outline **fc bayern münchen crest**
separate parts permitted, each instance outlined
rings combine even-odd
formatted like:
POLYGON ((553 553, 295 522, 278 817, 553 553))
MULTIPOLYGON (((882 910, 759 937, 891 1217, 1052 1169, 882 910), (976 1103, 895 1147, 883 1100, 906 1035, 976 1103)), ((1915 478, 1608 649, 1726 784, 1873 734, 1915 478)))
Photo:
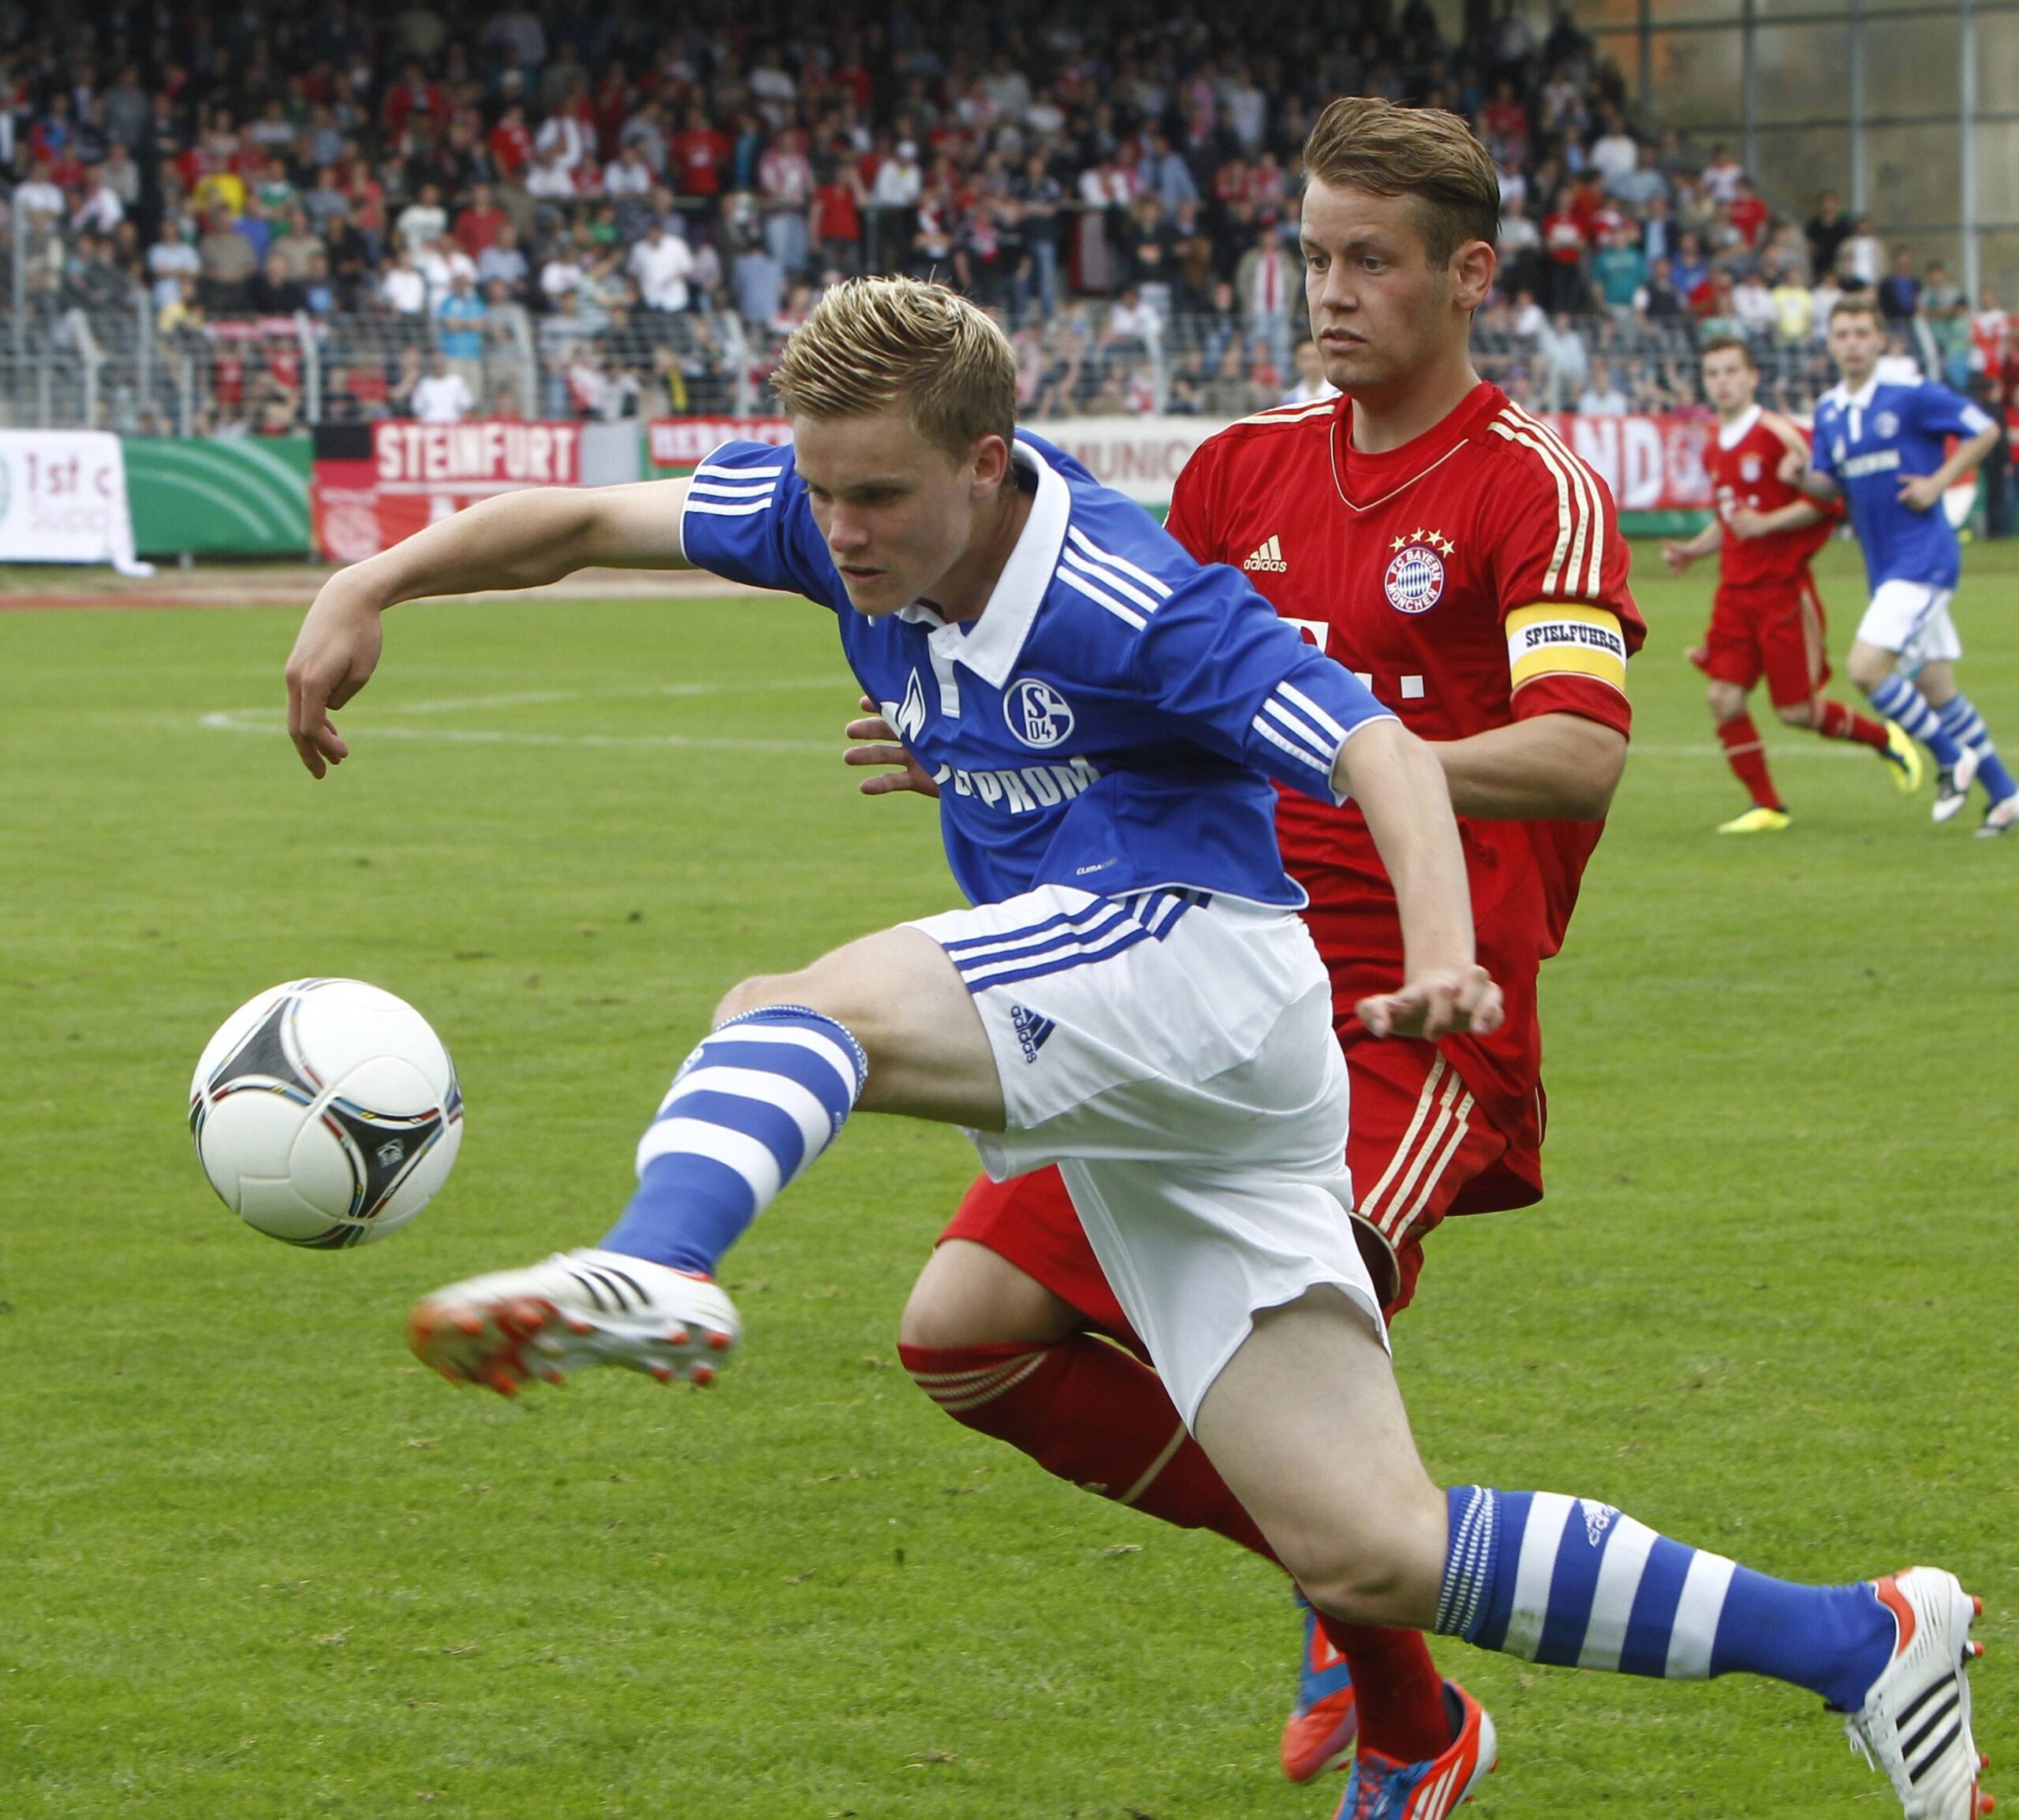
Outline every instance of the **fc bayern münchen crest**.
POLYGON ((1394 555, 1386 569, 1383 583, 1389 603, 1398 611, 1412 614, 1425 612, 1439 602, 1445 586, 1446 569, 1440 553, 1426 543, 1411 543, 1394 555))
POLYGON ((1761 477, 1763 471, 1762 461, 1757 455, 1748 454, 1741 457, 1740 471, 1742 479, 1748 483, 1757 482, 1761 477))
POLYGON ((1019 681, 1004 698, 1005 719, 1011 732, 1025 744, 1040 750, 1055 747, 1069 737, 1075 724, 1074 711, 1060 692, 1048 684, 1034 678, 1019 681))

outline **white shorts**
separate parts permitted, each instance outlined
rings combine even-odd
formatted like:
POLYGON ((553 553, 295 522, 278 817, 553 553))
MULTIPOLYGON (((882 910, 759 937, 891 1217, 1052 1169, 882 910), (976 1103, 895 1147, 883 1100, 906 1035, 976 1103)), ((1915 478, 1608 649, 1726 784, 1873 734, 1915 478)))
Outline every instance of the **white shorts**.
POLYGON ((1857 640, 1896 653, 1910 673, 1930 662, 1959 659, 1963 655, 1960 640, 1949 610, 1954 590, 1895 579, 1882 583, 1873 595, 1857 631, 1857 640))
POLYGON ((1110 897, 1046 886, 1012 900, 913 923, 944 948, 968 984, 993 1048, 1004 1092, 1007 1129, 971 1134, 987 1170, 998 1181, 1057 1162, 1097 1259, 1188 1426, 1217 1374, 1248 1335, 1256 1311, 1289 1303, 1318 1284, 1335 1284, 1362 1307, 1386 1340, 1378 1298, 1351 1229, 1347 1072, 1332 1028, 1330 981, 1301 919, 1290 911, 1170 889, 1110 897))

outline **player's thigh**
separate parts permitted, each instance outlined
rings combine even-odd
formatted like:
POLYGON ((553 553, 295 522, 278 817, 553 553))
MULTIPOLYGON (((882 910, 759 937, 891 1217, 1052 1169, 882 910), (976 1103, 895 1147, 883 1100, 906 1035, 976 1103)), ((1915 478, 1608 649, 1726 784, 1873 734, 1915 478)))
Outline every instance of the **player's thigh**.
POLYGON ((771 1005, 804 1005, 843 1024, 861 1045, 869 1065, 859 1110, 898 1113, 986 1129, 1001 1129, 1003 1117, 1002 1091, 995 1054, 969 994, 941 945, 920 931, 908 927, 880 931, 837 949, 797 973, 749 979, 733 989, 718 1009, 718 1021, 771 1005))
POLYGON ((1446 1546, 1446 1501, 1421 1464, 1385 1344, 1363 1309, 1333 1289, 1319 1286, 1294 1301, 1258 1313, 1250 1333, 1207 1390, 1192 1423, 1196 1438, 1302 1587, 1326 1609, 1365 1621, 1427 1625, 1433 1616, 1446 1546))
POLYGON ((1001 1253, 971 1241, 956 1239, 939 1245, 915 1283, 901 1322, 900 1340, 907 1345, 941 1349, 1019 1343, 1049 1345, 1084 1330, 1086 1322, 1078 1311, 1001 1253))
POLYGON ((1831 672, 1826 654, 1826 633, 1821 606, 1811 592, 1801 591, 1763 606, 1757 634, 1771 702, 1783 719, 1798 718, 1805 724, 1813 700, 1829 680, 1831 672))
POLYGON ((1375 1039, 1362 1036, 1345 1047, 1350 1090, 1350 1124, 1347 1157, 1353 1184, 1355 1233, 1390 1319, 1413 1301, 1423 1262, 1424 1240, 1446 1216, 1461 1191, 1505 1154, 1507 1141, 1491 1127, 1457 1069, 1436 1045, 1405 1039, 1375 1039))
POLYGON ((1961 646, 1948 612, 1951 591, 1920 583, 1894 580, 1882 582, 1875 591, 1858 627, 1850 660, 1853 680, 1863 688, 1876 688, 1890 672, 1893 661, 1902 657, 1921 664, 1961 656, 1961 646))
POLYGON ((1707 695, 1712 714, 1720 724, 1744 711, 1746 696, 1759 681, 1763 670, 1750 616, 1743 598, 1721 587, 1714 598, 1712 612, 1703 643, 1689 655, 1711 684, 1707 695))
POLYGON ((943 1250, 957 1240, 993 1252, 1075 1312, 1078 1328, 1098 1331, 1117 1341, 1140 1357, 1148 1358, 1145 1346, 1133 1331, 1087 1239, 1084 1228, 1058 1169, 1050 1166, 998 1182, 982 1175, 973 1182, 937 1242, 943 1250))

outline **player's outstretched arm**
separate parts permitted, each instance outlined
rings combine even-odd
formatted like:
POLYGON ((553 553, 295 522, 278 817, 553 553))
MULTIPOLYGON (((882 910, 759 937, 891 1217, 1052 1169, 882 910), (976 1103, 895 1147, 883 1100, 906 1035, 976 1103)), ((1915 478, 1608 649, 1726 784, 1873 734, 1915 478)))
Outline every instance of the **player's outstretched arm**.
POLYGON ((349 751, 329 717, 364 688, 375 668, 383 647, 379 616, 387 607, 418 598, 538 587, 591 565, 666 569, 685 566, 679 533, 687 483, 656 481, 602 488, 532 490, 494 496, 433 525, 372 558, 338 571, 323 585, 307 616, 286 666, 289 735, 305 766, 319 778, 349 751))
POLYGON ((1432 748, 1442 769, 1456 811, 1475 820, 1601 820, 1607 815, 1623 773, 1629 744, 1616 729, 1573 712, 1558 711, 1535 715, 1457 740, 1436 742, 1432 748))
POLYGON ((1431 749, 1393 720, 1382 719, 1363 724, 1342 746, 1332 773, 1334 791, 1351 795, 1358 804, 1394 889, 1404 939, 1405 980, 1399 991, 1364 998, 1355 1009, 1364 1024, 1377 1037, 1395 1034, 1430 1038, 1468 1029, 1488 1033, 1502 1022, 1501 990, 1476 963, 1469 878, 1442 770, 1431 749))

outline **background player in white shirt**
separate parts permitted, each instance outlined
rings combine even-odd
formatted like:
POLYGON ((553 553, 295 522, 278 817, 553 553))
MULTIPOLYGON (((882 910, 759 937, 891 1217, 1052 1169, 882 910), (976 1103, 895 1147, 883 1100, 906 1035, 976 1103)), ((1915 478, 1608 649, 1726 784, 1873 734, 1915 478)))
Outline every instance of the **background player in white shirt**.
POLYGON ((446 356, 438 351, 430 356, 429 371, 415 382, 410 397, 415 419, 425 423, 451 424, 461 421, 476 403, 467 382, 461 375, 450 369, 446 356))

